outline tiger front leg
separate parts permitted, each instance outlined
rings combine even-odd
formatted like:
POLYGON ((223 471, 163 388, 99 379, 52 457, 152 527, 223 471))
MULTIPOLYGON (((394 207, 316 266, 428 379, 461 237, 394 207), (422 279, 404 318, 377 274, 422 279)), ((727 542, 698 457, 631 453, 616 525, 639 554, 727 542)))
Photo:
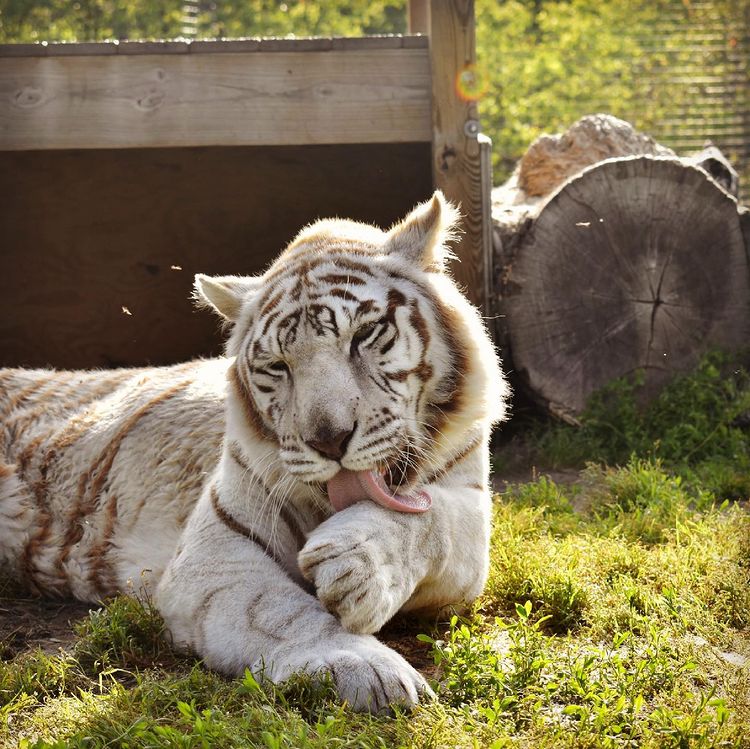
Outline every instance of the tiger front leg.
POLYGON ((400 610, 434 610, 446 605, 470 602, 480 594, 486 581, 489 561, 490 499, 489 491, 478 486, 428 486, 433 501, 432 509, 422 514, 405 514, 381 507, 370 501, 359 502, 332 516, 311 533, 299 556, 299 565, 303 575, 315 585, 317 596, 329 611, 335 614, 349 632, 375 633, 400 610))
POLYGON ((159 582, 154 600, 177 646, 197 653, 208 667, 232 676, 241 675, 246 669, 278 683, 297 673, 330 674, 341 697, 355 709, 381 712, 393 704, 412 706, 432 692, 423 677, 398 654, 369 635, 351 633, 311 595, 290 578, 282 563, 272 555, 224 509, 217 510, 205 494, 192 514, 176 552, 159 582))

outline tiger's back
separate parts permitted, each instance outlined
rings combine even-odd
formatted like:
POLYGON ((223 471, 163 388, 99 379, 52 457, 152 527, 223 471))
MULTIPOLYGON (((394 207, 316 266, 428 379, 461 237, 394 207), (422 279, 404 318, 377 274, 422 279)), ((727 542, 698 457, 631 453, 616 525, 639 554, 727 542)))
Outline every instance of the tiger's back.
POLYGON ((227 360, 219 359, 162 367, 89 372, 10 369, 0 372, 0 561, 37 591, 92 601, 130 587, 140 589, 142 574, 158 577, 175 549, 180 530, 199 496, 204 481, 218 461, 224 426, 223 413, 227 360))

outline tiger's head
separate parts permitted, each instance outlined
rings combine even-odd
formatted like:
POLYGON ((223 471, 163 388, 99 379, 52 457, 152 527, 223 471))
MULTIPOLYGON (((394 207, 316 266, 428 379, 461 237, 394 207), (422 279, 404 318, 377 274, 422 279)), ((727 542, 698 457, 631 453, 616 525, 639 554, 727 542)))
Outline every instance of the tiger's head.
POLYGON ((264 274, 256 277, 196 277, 196 297, 219 312, 232 326, 226 353, 236 359, 230 370, 230 394, 238 397, 250 439, 272 442, 286 471, 304 483, 328 484, 332 504, 347 504, 347 483, 371 475, 371 490, 407 503, 396 509, 424 510, 413 490, 438 471, 466 441, 469 434, 503 417, 507 391, 492 344, 477 311, 461 294, 445 270, 446 244, 452 238, 458 214, 438 191, 431 200, 420 205, 388 232, 360 223, 336 219, 319 221, 303 229, 264 274))

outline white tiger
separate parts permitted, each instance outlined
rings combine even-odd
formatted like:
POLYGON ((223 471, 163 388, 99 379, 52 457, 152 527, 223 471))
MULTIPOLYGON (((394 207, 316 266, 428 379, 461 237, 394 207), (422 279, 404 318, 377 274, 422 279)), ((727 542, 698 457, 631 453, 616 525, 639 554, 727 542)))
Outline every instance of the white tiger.
POLYGON ((438 192, 388 232, 352 221, 324 220, 305 228, 262 276, 196 277, 196 295, 232 324, 225 357, 166 367, 87 372, 10 369, 0 371, 0 441, 0 558, 37 591, 95 601, 115 592, 149 590, 177 645, 194 650, 208 666, 230 675, 250 669, 278 682, 297 672, 329 672, 342 698, 356 709, 378 711, 395 702, 413 706, 430 687, 403 658, 371 636, 398 611, 429 609, 476 598, 487 577, 490 510, 488 439, 492 423, 503 417, 508 390, 481 319, 444 270, 445 247, 457 218, 455 210, 438 192))

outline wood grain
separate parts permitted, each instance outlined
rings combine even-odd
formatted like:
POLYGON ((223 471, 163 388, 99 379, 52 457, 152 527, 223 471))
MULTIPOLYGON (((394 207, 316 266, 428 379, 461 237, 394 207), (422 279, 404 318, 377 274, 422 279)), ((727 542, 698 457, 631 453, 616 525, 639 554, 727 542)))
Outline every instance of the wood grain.
POLYGON ((0 150, 237 145, 304 145, 308 144, 426 142, 431 139, 430 112, 431 85, 428 52, 424 49, 331 49, 327 51, 286 51, 184 54, 177 50, 167 55, 139 48, 140 54, 85 56, 7 57, 0 69, 0 150))
POLYGON ((645 378, 643 397, 649 398, 676 374, 693 368, 701 355, 712 348, 739 349, 750 341, 750 289, 748 261, 736 202, 702 171, 673 159, 639 156, 605 160, 568 181, 549 201, 524 236, 505 283, 503 310, 507 317, 513 365, 536 398, 560 416, 578 416, 592 393, 613 380, 641 369, 645 378))
POLYGON ((23 44, 0 44, 0 57, 31 57, 150 54, 196 54, 216 53, 227 54, 240 52, 276 50, 286 52, 306 51, 312 49, 353 49, 368 50, 402 48, 429 48, 427 37, 417 35, 370 35, 365 37, 303 38, 248 38, 200 40, 151 41, 59 42, 23 44))
POLYGON ((432 108, 433 176, 435 185, 442 190, 449 199, 460 206, 463 217, 464 234, 455 249, 459 262, 453 264, 452 272, 471 300, 481 308, 486 308, 485 290, 488 271, 483 241, 484 221, 489 218, 483 215, 483 202, 480 146, 478 140, 479 124, 476 100, 458 85, 461 77, 470 74, 476 62, 474 5, 473 0, 432 0, 430 10, 430 57, 432 69, 432 108))
POLYGON ((408 0, 408 29, 410 34, 429 34, 430 22, 429 13, 430 15, 430 0, 408 0))
POLYGON ((169 363, 220 352, 222 338, 216 316, 195 310, 189 299, 194 273, 256 273, 262 270, 305 224, 323 216, 344 216, 388 227, 431 193, 430 146, 426 144, 102 150, 7 152, 0 154, 0 237, 5 271, 0 277, 0 366, 103 367, 169 363))

